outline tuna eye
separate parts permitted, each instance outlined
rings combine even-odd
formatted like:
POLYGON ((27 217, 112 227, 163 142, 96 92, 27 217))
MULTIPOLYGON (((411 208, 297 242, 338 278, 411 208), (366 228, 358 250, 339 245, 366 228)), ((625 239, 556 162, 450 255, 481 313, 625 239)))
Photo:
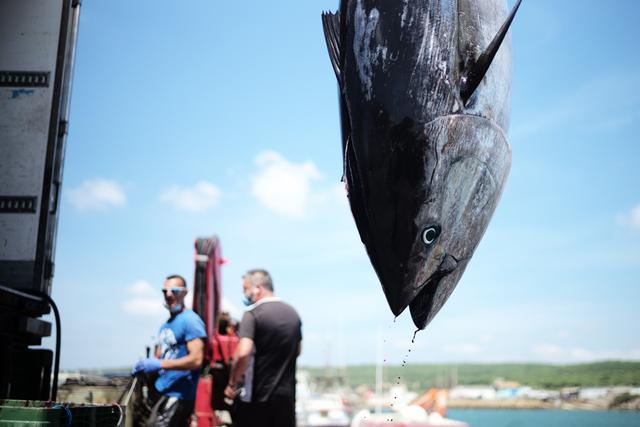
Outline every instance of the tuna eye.
POLYGON ((439 228, 433 227, 428 227, 423 230, 422 235, 422 240, 425 245, 431 245, 435 240, 439 234, 439 228))

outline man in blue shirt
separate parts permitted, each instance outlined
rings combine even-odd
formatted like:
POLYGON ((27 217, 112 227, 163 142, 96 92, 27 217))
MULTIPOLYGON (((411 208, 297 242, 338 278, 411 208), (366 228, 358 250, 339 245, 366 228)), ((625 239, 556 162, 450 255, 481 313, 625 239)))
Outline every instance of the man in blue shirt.
POLYGON ((187 427, 194 407, 197 385, 203 363, 206 334, 203 321, 194 311, 185 308, 184 301, 187 291, 186 282, 184 278, 178 275, 171 275, 166 278, 162 291, 164 295, 165 307, 170 311, 170 317, 160 328, 154 357, 141 360, 133 367, 132 376, 142 372, 149 374, 158 372, 158 377, 155 383, 155 387, 162 397, 155 405, 147 425, 162 427, 187 427))

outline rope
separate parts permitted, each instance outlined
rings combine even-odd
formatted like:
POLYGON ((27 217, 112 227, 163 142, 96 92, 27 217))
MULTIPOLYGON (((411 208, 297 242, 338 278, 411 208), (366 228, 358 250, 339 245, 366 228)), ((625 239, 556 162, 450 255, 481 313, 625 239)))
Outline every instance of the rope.
POLYGON ((57 404, 53 406, 53 408, 58 409, 64 409, 66 413, 67 417, 67 427, 71 427, 73 417, 71 411, 67 406, 59 404, 57 404))

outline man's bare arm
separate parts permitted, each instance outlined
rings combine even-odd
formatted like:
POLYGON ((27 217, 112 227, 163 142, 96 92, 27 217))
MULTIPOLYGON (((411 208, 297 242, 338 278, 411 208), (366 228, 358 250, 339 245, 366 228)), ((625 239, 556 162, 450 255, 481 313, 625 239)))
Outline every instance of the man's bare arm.
POLYGON ((161 368, 169 370, 193 370, 201 368, 204 358, 204 343, 202 339, 198 338, 187 342, 187 348, 188 354, 182 358, 174 359, 166 359, 161 361, 161 368))
POLYGON ((230 398, 234 398, 237 387, 245 373, 249 363, 250 357, 253 351, 254 343, 252 339, 244 337, 239 340, 238 345, 234 354, 234 361, 232 366, 228 384, 225 390, 225 395, 230 398))

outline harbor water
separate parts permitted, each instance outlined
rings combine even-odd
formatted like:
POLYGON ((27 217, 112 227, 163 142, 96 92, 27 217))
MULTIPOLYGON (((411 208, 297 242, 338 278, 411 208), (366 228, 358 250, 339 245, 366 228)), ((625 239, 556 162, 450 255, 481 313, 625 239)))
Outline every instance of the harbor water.
POLYGON ((505 410, 483 409, 448 409, 447 418, 466 422, 471 427, 640 427, 640 412, 634 411, 578 411, 556 410, 505 410))

